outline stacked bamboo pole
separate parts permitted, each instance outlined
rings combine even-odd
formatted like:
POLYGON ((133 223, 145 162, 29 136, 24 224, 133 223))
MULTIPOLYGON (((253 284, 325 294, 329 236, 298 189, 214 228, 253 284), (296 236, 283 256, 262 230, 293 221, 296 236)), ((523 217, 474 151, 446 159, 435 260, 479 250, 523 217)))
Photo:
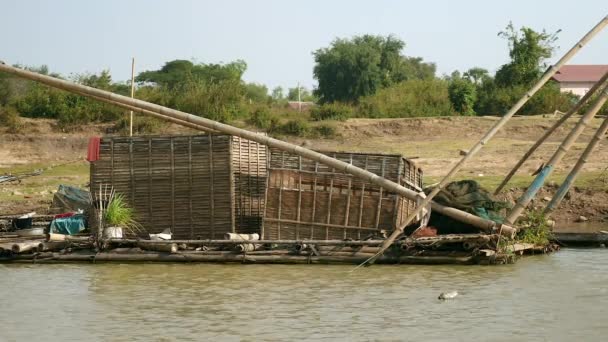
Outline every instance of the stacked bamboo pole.
POLYGON ((569 119, 572 115, 576 114, 608 79, 608 72, 606 72, 602 78, 579 100, 573 108, 572 108, 557 121, 555 122, 553 126, 548 129, 522 157, 516 164, 497 188, 494 194, 498 195, 517 171, 540 146, 551 136, 553 132, 569 119))
MULTIPOLYGON (((588 158, 608 131, 608 117, 606 117, 599 128, 573 168, 555 194, 544 210, 545 214, 549 214, 557 208, 575 181, 582 168, 587 162, 588 158)), ((603 92, 608 94, 608 87, 603 92)))
POLYGON ((562 142, 551 158, 536 177, 523 195, 519 198, 514 206, 510 211, 505 219, 508 224, 513 224, 518 218, 536 194, 543 186, 546 179, 551 175, 555 168, 560 162, 579 137, 608 99, 608 93, 606 90, 608 86, 608 81, 604 86, 603 90, 598 97, 590 109, 584 114, 576 125, 568 135, 562 142))

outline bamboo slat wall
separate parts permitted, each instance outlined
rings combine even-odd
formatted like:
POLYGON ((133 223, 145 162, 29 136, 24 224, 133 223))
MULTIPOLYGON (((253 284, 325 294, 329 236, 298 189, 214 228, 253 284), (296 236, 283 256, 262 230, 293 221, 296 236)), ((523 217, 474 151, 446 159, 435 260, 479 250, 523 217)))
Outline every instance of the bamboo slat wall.
MULTIPOLYGON (((360 239, 377 234, 382 230, 391 231, 402 223, 409 213, 416 208, 415 202, 388 192, 374 184, 335 170, 321 164, 272 148, 270 154, 268 183, 263 228, 264 239, 360 239)), ((389 155, 336 152, 323 152, 330 156, 365 169, 416 191, 420 191, 422 187, 422 171, 413 163, 398 155, 389 155)))
POLYGON ((240 218, 240 215, 254 215, 263 209, 264 203, 259 188, 265 188, 266 148, 256 143, 225 135, 200 135, 196 136, 115 137, 103 138, 100 147, 100 160, 91 163, 91 188, 94 192, 100 184, 113 186, 116 192, 122 193, 135 210, 138 220, 149 233, 158 233, 170 227, 175 239, 222 239, 225 232, 240 232, 259 231, 259 226, 240 218), (244 153, 242 146, 247 146, 248 154, 244 153), (255 154, 255 160, 248 157, 255 154), (252 175, 255 179, 249 180, 252 175))

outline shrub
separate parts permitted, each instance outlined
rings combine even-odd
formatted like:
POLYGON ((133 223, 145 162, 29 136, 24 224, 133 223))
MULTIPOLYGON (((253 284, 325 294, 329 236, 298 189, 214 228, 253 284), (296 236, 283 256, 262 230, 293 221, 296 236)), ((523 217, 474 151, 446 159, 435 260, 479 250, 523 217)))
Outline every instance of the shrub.
POLYGON ((448 89, 449 98, 455 110, 462 115, 475 115, 475 112, 473 108, 477 98, 476 86, 470 81, 466 79, 461 78, 457 78, 450 81, 448 89))
POLYGON ((3 106, 0 105, 0 127, 5 127, 9 132, 14 133, 19 132, 22 128, 22 123, 18 113, 13 107, 3 106))
POLYGON ((228 122, 244 115, 243 103, 243 88, 239 81, 226 80, 228 81, 203 83, 205 82, 190 82, 181 89, 175 90, 174 95, 175 106, 180 110, 220 122, 228 122))
POLYGON ((310 124, 306 121, 302 119, 294 119, 288 121, 282 125, 278 129, 278 133, 290 135, 301 136, 305 136, 311 132, 310 124))
MULTIPOLYGON (((159 131, 168 124, 167 122, 156 118, 147 116, 143 116, 140 114, 134 114, 133 123, 133 133, 140 134, 148 134, 155 133, 159 131)), ((123 115, 118 121, 115 126, 117 130, 124 134, 128 134, 130 128, 129 126, 130 124, 128 115, 123 115)))
POLYGON ((328 125, 320 125, 315 127, 314 126, 314 131, 320 136, 324 138, 330 138, 335 136, 336 135, 336 131, 335 127, 328 125))
POLYGON ((453 115, 454 111, 449 99, 447 82, 442 80, 434 79, 429 80, 412 80, 403 82, 381 90, 373 95, 365 97, 360 100, 359 111, 360 115, 364 117, 377 118, 394 118, 413 117, 446 116, 453 115))
POLYGON ((312 120, 316 121, 329 120, 339 120, 343 121, 353 116, 354 111, 352 106, 339 102, 335 102, 313 107, 310 112, 312 120))
MULTIPOLYGON (((479 99, 475 107, 477 113, 482 114, 503 115, 529 90, 527 86, 497 87, 493 82, 480 87, 479 94, 479 99)), ((557 84, 552 82, 547 84, 530 99, 518 113, 521 115, 534 115, 538 114, 553 113, 556 109, 564 112, 570 109, 576 101, 576 96, 569 93, 561 93, 557 84)))
POLYGON ((273 117, 268 107, 257 107, 252 111, 248 120, 247 121, 251 124, 258 128, 267 130, 271 127, 272 119, 273 117))

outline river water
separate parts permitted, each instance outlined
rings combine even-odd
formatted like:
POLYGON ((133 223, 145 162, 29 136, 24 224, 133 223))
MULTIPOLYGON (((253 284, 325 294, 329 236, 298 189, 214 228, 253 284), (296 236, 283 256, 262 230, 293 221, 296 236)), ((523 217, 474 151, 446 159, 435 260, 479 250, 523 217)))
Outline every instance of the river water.
POLYGON ((0 265, 1 322, 0 341, 186 341, 295 340, 366 341, 370 340, 393 341, 514 341, 606 341, 608 334, 608 249, 566 249, 552 255, 528 257, 511 266, 375 266, 351 272, 351 266, 287 265, 220 265, 208 264, 0 265), (436 299, 440 292, 457 289, 461 294, 454 300, 443 302, 436 299))

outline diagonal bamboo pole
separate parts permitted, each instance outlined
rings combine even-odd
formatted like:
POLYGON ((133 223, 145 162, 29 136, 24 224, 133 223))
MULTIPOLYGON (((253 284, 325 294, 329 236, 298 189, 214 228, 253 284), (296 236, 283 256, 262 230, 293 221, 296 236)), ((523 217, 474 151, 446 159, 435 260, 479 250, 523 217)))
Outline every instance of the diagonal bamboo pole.
MULTIPOLYGON (((579 173, 588 160, 588 158, 608 131, 608 117, 606 117, 599 128, 573 168, 546 207, 544 213, 548 215, 556 209, 559 205, 575 181, 579 173)), ((608 88, 603 91, 608 93, 608 88)))
MULTIPOLYGON (((423 208, 427 206, 431 201, 448 183, 451 179, 464 165, 471 158, 484 146, 533 95, 564 65, 587 43, 608 24, 608 14, 597 24, 578 42, 554 65, 549 68, 529 91, 497 122, 469 151, 448 173, 442 180, 418 206, 414 212, 405 220, 403 226, 410 224, 423 208)), ((377 254, 366 262, 371 263, 385 251, 403 231, 403 227, 397 227, 393 232, 380 249, 377 254)))
POLYGON ((514 206, 510 211, 505 219, 508 224, 513 224, 518 218, 536 194, 543 186, 545 181, 552 173, 557 165, 561 161, 580 135, 599 111, 608 99, 608 92, 605 88, 589 110, 582 117, 577 124, 560 145, 551 158, 536 177, 523 195, 519 198, 514 206))
MULTIPOLYGON (((256 133, 169 108, 90 87, 12 67, 0 62, 0 70, 27 79, 39 82, 50 86, 112 104, 118 103, 132 107, 136 112, 149 115, 156 115, 160 118, 183 124, 187 124, 191 127, 201 126, 211 130, 240 137, 273 147, 313 160, 341 171, 358 177, 412 200, 417 200, 425 194, 418 193, 370 172, 320 153, 266 136, 262 134, 256 133)), ((432 210, 478 228, 483 231, 493 233, 497 230, 496 223, 457 209, 444 206, 434 202, 431 204, 432 210)), ((500 227, 500 231, 506 235, 514 235, 515 229, 508 227, 500 227)))
POLYGON ((608 78, 608 72, 606 72, 602 78, 576 103, 577 104, 565 114, 546 131, 542 137, 538 139, 535 143, 524 155, 517 163, 497 188, 493 194, 498 195, 504 187, 518 170, 527 160, 547 139, 551 134, 572 116, 579 111, 604 83, 608 78))

